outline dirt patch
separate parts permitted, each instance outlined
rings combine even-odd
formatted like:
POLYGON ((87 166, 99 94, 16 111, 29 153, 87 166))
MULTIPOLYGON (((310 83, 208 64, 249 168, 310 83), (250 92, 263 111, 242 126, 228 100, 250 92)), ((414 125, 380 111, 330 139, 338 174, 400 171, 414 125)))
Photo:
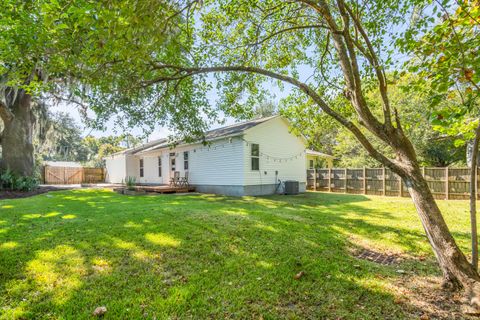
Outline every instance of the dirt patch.
MULTIPOLYGON (((24 198, 34 196, 40 194, 46 193, 52 191, 66 190, 70 189, 65 187, 59 188, 52 186, 43 186, 31 191, 10 191, 8 190, 0 191, 0 200, 5 199, 9 199, 24 198)), ((74 188, 69 188, 72 189, 74 188)))
POLYGON ((409 256, 396 252, 380 252, 365 247, 352 250, 351 254, 357 258, 380 264, 380 265, 394 267, 398 276, 389 278, 389 289, 395 296, 395 303, 401 305, 403 310, 413 319, 431 320, 436 319, 480 319, 479 317, 465 315, 462 311, 463 292, 452 292, 441 288, 442 277, 438 275, 426 274, 415 268, 411 269, 410 263, 432 264, 436 264, 435 260, 431 258, 409 256), (399 268, 406 269, 401 271, 399 268))
POLYGON ((424 319, 478 319, 478 317, 470 317, 462 313, 461 309, 462 305, 462 293, 446 291, 441 288, 441 277, 430 276, 426 277, 422 276, 409 275, 400 278, 392 284, 396 292, 398 297, 396 302, 403 305, 408 313, 412 314, 413 318, 424 319))

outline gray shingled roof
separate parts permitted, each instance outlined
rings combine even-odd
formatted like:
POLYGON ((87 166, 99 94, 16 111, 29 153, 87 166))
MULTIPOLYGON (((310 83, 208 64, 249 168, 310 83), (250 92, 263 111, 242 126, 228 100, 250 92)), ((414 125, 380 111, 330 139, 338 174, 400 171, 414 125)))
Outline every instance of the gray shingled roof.
POLYGON ((139 146, 128 149, 125 150, 117 153, 118 154, 134 154, 136 153, 155 146, 163 143, 167 142, 167 139, 165 138, 161 138, 163 139, 157 139, 143 144, 139 146))
MULTIPOLYGON (((267 117, 248 121, 235 124, 220 128, 215 129, 205 132, 205 141, 214 140, 222 137, 240 135, 245 131, 255 126, 265 122, 279 116, 270 116, 272 117, 267 117)), ((133 154, 147 150, 150 151, 157 150, 169 146, 170 142, 165 139, 160 139, 148 143, 137 148, 126 150, 125 153, 129 154, 133 154)), ((179 144, 182 145, 181 141, 179 144)))
POLYGON ((278 116, 270 116, 272 117, 267 117, 248 121, 239 123, 224 127, 207 131, 205 134, 205 139, 207 140, 214 139, 225 136, 229 136, 234 135, 238 133, 242 133, 246 130, 276 117, 278 116))

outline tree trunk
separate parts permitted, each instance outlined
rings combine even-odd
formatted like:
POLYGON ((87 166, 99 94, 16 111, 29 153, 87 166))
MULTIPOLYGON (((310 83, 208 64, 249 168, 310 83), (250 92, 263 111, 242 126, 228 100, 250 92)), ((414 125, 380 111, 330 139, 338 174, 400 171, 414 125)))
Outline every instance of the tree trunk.
POLYGON ((34 119, 31 107, 31 96, 20 89, 12 102, 10 108, 14 116, 13 118, 7 121, 4 120, 4 128, 1 136, 2 156, 2 167, 11 170, 17 174, 25 176, 31 176, 34 172, 34 161, 32 137, 33 137, 33 125, 34 119))
POLYGON ((468 294, 469 304, 477 310, 480 308, 480 278, 477 272, 469 262, 457 245, 447 226, 443 217, 421 172, 419 167, 414 169, 407 175, 403 177, 404 182, 408 189, 429 241, 432 247, 443 274, 445 288, 453 289, 464 288, 468 294))
POLYGON ((478 152, 480 137, 480 124, 475 131, 475 137, 473 143, 471 155, 471 161, 470 192, 470 207, 471 229, 472 263, 473 268, 478 271, 478 240, 477 233, 476 210, 476 198, 477 194, 476 190, 477 176, 477 164, 478 152))

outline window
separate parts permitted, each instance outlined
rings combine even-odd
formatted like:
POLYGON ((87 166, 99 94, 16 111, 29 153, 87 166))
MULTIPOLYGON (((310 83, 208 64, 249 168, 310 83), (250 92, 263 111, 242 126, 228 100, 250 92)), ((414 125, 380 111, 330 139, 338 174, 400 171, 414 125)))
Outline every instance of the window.
POLYGON ((259 163, 260 157, 259 148, 259 144, 251 144, 251 169, 257 171, 259 170, 259 163))
POLYGON ((140 177, 144 177, 144 160, 142 159, 140 159, 140 166, 139 164, 140 170, 140 177))
POLYGON ((309 163, 309 165, 310 169, 314 169, 314 160, 309 160, 310 165, 309 163))
POLYGON ((162 161, 161 157, 158 157, 158 177, 162 177, 162 161))
POLYGON ((171 158, 171 171, 175 171, 176 163, 175 158, 171 158))
POLYGON ((184 155, 184 170, 188 170, 189 166, 189 152, 187 151, 183 153, 184 155))

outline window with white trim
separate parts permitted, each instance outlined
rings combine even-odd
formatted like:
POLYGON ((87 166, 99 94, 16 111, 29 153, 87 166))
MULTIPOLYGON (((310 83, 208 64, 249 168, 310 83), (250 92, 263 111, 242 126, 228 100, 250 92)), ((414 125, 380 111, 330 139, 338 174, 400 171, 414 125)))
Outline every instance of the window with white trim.
POLYGON ((183 153, 184 159, 184 170, 188 170, 189 168, 189 153, 190 152, 186 151, 183 153))
POLYGON ((140 177, 144 177, 144 159, 140 159, 139 162, 139 166, 140 170, 139 175, 140 173, 140 177))
POLYGON ((258 171, 259 169, 260 155, 259 148, 259 144, 251 144, 251 170, 254 171, 258 171))
POLYGON ((158 177, 162 177, 162 160, 160 155, 158 158, 158 177))

